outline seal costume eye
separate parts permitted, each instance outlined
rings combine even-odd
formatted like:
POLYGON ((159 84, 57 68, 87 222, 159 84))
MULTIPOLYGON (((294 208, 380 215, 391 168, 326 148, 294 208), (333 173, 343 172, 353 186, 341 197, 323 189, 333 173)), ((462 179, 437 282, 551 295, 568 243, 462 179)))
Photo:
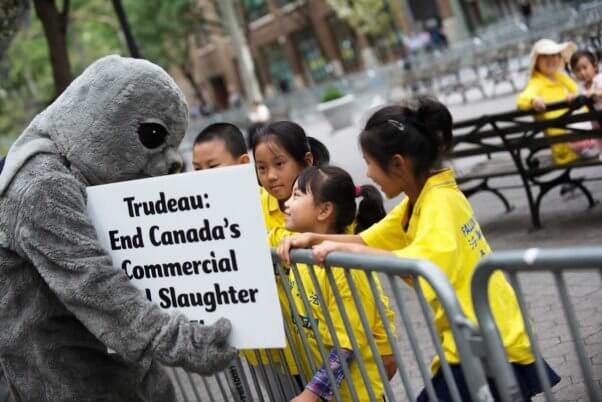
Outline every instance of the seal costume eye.
POLYGON ((165 141, 168 135, 167 129, 160 124, 156 123, 141 123, 138 128, 138 133, 140 141, 146 148, 150 149, 154 149, 162 145, 165 141))

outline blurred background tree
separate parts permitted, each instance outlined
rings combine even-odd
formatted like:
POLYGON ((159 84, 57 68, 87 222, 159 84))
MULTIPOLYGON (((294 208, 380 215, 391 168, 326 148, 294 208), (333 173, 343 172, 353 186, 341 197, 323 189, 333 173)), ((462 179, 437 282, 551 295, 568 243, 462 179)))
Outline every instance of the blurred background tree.
MULTIPOLYGON (((0 16, 5 16, 0 27, 0 44, 5 43, 4 53, 0 53, 0 154, 6 154, 8 148, 16 136, 25 128, 32 118, 57 97, 62 91, 85 67, 98 58, 110 54, 128 55, 128 47, 113 5, 105 0, 33 0, 34 13, 27 14, 28 2, 24 0, 0 0, 0 16)), ((204 101, 199 86, 194 79, 189 53, 192 36, 205 34, 206 23, 220 24, 205 20, 196 0, 149 0, 145 1, 123 0, 123 7, 143 56, 167 69, 177 67, 189 81, 200 101, 204 101)))
POLYGON ((0 0, 0 58, 1 60, 12 39, 16 34, 28 14, 30 5, 28 0, 0 0))
POLYGON ((144 1, 134 0, 124 0, 124 5, 134 34, 142 50, 143 56, 167 69, 174 66, 185 76, 199 101, 202 106, 206 103, 199 85, 196 81, 193 72, 193 64, 190 58, 190 48, 195 35, 207 35, 207 25, 220 23, 207 20, 204 16, 203 11, 196 0, 148 0, 144 1))
POLYGON ((61 9, 56 8, 54 1, 44 0, 34 0, 35 14, 30 14, 14 37, 8 49, 0 59, 0 153, 5 154, 9 145, 28 123, 68 85, 74 75, 78 74, 92 61, 101 56, 108 54, 124 54, 124 47, 120 38, 119 25, 110 4, 103 0, 83 0, 65 1, 61 9), (57 60, 53 60, 48 47, 59 46, 58 51, 54 50, 57 60), (59 24, 45 31, 42 22, 44 18, 46 24, 59 24), (66 33, 62 37, 61 28, 66 33), (56 35, 49 40, 48 35, 56 35), (41 18, 37 11, 43 13, 41 18))

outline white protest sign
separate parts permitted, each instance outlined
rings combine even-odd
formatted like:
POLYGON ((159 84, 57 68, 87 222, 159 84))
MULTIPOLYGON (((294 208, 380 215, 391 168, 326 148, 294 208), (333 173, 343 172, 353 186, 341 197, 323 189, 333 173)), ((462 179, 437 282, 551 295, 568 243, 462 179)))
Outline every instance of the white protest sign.
POLYGON ((234 327, 229 342, 238 349, 259 348, 283 348, 285 344, 282 319, 255 174, 250 165, 238 166, 96 186, 88 187, 88 213, 95 226, 99 241, 112 257, 115 268, 123 270, 124 275, 152 301, 165 310, 176 310, 186 315, 190 320, 210 324, 222 316, 230 319, 234 327))

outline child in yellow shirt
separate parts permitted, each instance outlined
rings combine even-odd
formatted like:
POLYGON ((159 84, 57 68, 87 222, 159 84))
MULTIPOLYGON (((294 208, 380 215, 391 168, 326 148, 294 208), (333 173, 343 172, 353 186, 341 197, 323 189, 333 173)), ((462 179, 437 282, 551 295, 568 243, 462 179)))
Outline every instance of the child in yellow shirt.
MULTIPOLYGON (((319 368, 317 372, 310 372, 308 357, 302 355, 303 369, 310 380, 303 391, 293 401, 298 402, 315 401, 320 398, 330 400, 334 394, 333 387, 338 387, 343 401, 351 400, 351 395, 344 377, 342 357, 347 362, 351 381, 360 401, 369 401, 368 387, 372 389, 376 398, 382 400, 383 386, 375 361, 376 356, 372 353, 367 340, 367 331, 374 337, 378 353, 382 353, 383 338, 376 333, 385 334, 384 325, 390 325, 391 331, 395 332, 393 313, 387 317, 388 324, 383 323, 377 311, 370 285, 364 272, 355 269, 350 272, 352 280, 357 290, 370 327, 363 328, 344 271, 341 267, 331 269, 337 291, 340 295, 359 349, 353 350, 350 334, 346 329, 325 269, 315 267, 316 282, 312 281, 309 266, 298 264, 296 274, 293 269, 289 274, 290 288, 294 304, 302 322, 309 322, 309 315, 315 319, 318 333, 329 355, 329 360, 325 362, 319 350, 314 329, 310 326, 303 325, 303 331, 308 340, 312 359, 319 368), (358 367, 357 359, 364 361, 370 384, 364 384, 358 367), (336 384, 331 384, 325 368, 326 363, 332 368, 336 384), (301 294, 302 288, 311 306, 311 313, 307 312, 301 294), (335 334, 331 333, 325 321, 326 314, 332 319, 335 334), (336 334, 341 350, 336 351, 334 339, 336 334), (320 287, 320 293, 316 289, 316 285, 320 287)), ((356 231, 363 230, 381 219, 385 214, 382 197, 373 186, 356 187, 349 174, 340 168, 332 166, 306 168, 301 174, 295 184, 291 198, 285 204, 285 226, 289 231, 343 234, 353 222, 357 221, 356 231), (363 197, 356 210, 356 197, 363 197)), ((379 290, 379 297, 388 312, 388 298, 383 294, 378 277, 374 274, 374 279, 379 290)), ((298 350, 303 350, 300 336, 296 335, 298 350)), ((396 367, 386 374, 392 377, 396 367)), ((384 335, 387 346, 388 341, 384 335)))
MULTIPOLYGON (((361 149, 367 164, 367 174, 390 199, 403 192, 407 197, 378 223, 356 235, 328 235, 313 233, 298 234, 284 239, 278 249, 279 254, 285 261, 289 259, 288 250, 293 247, 313 247, 314 258, 321 262, 330 252, 341 251, 396 256, 402 258, 424 259, 432 262, 446 275, 455 291, 464 313, 471 321, 476 321, 473 306, 470 286, 472 275, 479 261, 492 252, 466 198, 458 187, 452 169, 440 169, 441 160, 452 145, 452 118, 448 109, 437 101, 423 97, 414 105, 387 106, 379 110, 370 117, 360 136, 361 149)), ((536 374, 534 358, 514 291, 500 271, 491 278, 489 292, 493 312, 502 340, 524 396, 526 400, 543 390, 536 374)), ((459 357, 449 324, 435 292, 421 282, 425 297, 433 309, 435 325, 441 340, 446 359, 450 364, 463 401, 471 400, 459 362, 459 357)), ((432 382, 439 401, 452 401, 451 396, 441 372, 438 359, 434 359, 432 367, 434 374, 432 382)), ((546 363, 550 383, 555 386, 561 379, 546 363)), ((430 400, 423 390, 417 401, 424 402, 430 400)), ((499 400, 494 383, 490 381, 494 397, 499 400)))
MULTIPOLYGON (((533 110, 539 113, 534 117, 538 120, 547 120, 556 118, 565 113, 567 109, 562 109, 551 111, 546 111, 546 104, 566 100, 572 100, 578 93, 577 85, 569 76, 560 71, 563 66, 568 63, 571 56, 576 51, 576 46, 571 42, 559 44, 549 39, 541 39, 534 44, 530 57, 530 69, 529 78, 526 88, 517 96, 517 107, 522 110, 533 110)), ((568 143, 556 143, 551 146, 553 160, 555 164, 561 165, 569 163, 578 159, 578 154, 572 150, 568 143)), ((545 130, 545 134, 549 136, 564 135, 567 131, 557 128, 550 128, 545 130)))

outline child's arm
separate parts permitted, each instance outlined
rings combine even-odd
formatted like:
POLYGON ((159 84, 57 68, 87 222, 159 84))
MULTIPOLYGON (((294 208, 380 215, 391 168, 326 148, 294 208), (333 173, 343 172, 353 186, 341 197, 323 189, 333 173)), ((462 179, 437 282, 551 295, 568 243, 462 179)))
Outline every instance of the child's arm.
POLYGON ((360 245, 365 245, 365 244, 359 235, 333 235, 313 233, 306 232, 308 233, 299 233, 292 236, 284 237, 279 245, 277 249, 277 254, 285 263, 290 263, 290 250, 293 248, 307 248, 321 243, 327 241, 341 243, 350 243, 360 245))
POLYGON ((565 87, 567 91, 566 100, 570 102, 574 100, 577 96, 579 93, 579 89, 576 82, 567 75, 565 74, 561 74, 560 77, 561 77, 561 81, 565 87))
MULTIPOLYGON (((311 233, 302 233, 288 238, 284 238, 277 251, 278 254, 284 261, 289 262, 290 258, 289 252, 291 248, 306 248, 314 246, 314 258, 318 257, 315 250, 320 249, 315 245, 321 245, 326 243, 326 253, 333 251, 364 252, 374 254, 388 254, 378 250, 366 248, 367 242, 362 239, 366 232, 376 231, 382 234, 378 236, 382 243, 387 243, 386 249, 392 250, 400 244, 404 243, 404 237, 399 233, 391 232, 390 227, 398 228, 398 223, 402 217, 403 210, 403 202, 394 208, 381 220, 359 234, 351 235, 346 234, 334 235, 311 233)), ((317 260, 322 262, 323 258, 317 260)))
POLYGON ((271 229, 269 233, 268 234, 268 242, 271 248, 272 247, 277 247, 281 242, 284 238, 289 237, 295 235, 295 233, 287 230, 284 228, 280 227, 276 227, 272 229, 271 229))
MULTIPOLYGON (((334 395, 333 388, 330 383, 326 368, 324 365, 314 374, 314 376, 306 386, 304 391, 291 401, 294 402, 302 402, 309 401, 313 402, 321 398, 328 400, 332 399, 334 395)), ((337 389, 344 378, 343 366, 336 349, 332 348, 329 355, 328 363, 333 373, 337 389)), ((353 351, 343 348, 339 352, 348 365, 350 364, 353 359, 353 351)))
MULTIPOLYGON (((325 258, 332 252, 338 251, 342 252, 359 253, 369 255, 396 256, 393 252, 370 247, 364 244, 352 243, 345 243, 327 240, 313 247, 312 252, 314 260, 320 264, 324 264, 325 258)), ((361 237, 359 236, 361 241, 361 237)))

